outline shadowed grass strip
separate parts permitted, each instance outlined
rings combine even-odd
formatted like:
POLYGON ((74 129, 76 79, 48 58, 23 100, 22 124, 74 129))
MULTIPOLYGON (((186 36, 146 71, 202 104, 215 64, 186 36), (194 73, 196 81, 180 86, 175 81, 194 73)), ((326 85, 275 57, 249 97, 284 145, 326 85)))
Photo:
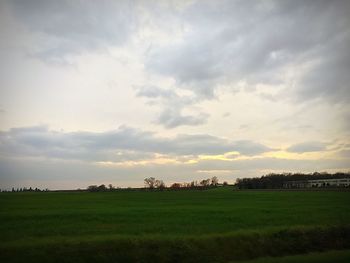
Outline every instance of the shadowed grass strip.
POLYGON ((350 226, 330 226, 328 227, 298 227, 266 231, 252 231, 215 235, 208 235, 196 237, 173 238, 157 237, 119 237, 64 240, 47 240, 31 242, 24 242, 1 244, 0 249, 0 261, 5 262, 120 262, 224 262, 235 260, 245 260, 270 256, 280 256, 307 253, 313 251, 322 251, 336 249, 345 249, 350 248, 350 226))
POLYGON ((312 253, 297 255, 288 256, 280 257, 269 257, 259 258, 254 260, 244 261, 231 261, 230 263, 259 263, 304 263, 335 263, 333 262, 340 263, 346 263, 350 262, 350 250, 339 250, 335 251, 317 252, 312 253))

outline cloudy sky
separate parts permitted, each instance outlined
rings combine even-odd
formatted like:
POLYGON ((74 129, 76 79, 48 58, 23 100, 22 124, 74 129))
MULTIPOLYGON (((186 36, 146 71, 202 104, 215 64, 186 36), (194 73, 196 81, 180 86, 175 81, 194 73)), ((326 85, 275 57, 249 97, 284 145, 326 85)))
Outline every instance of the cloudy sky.
POLYGON ((117 186, 142 186, 144 177, 154 176, 168 183, 189 181, 216 176, 222 181, 234 182, 236 178, 258 176, 271 172, 350 171, 350 1, 158 1, 10 0, 0 0, 0 189, 28 186, 55 189, 85 188, 89 184, 111 183, 117 186))

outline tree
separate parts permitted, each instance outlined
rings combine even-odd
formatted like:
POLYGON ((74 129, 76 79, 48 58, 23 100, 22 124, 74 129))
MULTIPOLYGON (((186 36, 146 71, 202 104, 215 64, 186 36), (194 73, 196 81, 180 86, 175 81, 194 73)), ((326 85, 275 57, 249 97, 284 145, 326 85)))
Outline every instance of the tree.
POLYGON ((101 186, 93 185, 88 186, 87 190, 91 192, 93 192, 106 191, 107 189, 107 187, 103 184, 99 185, 101 186))
POLYGON ((209 186, 210 182, 210 179, 205 179, 201 181, 200 180, 200 185, 204 187, 205 187, 209 186))
POLYGON ((170 188, 177 189, 181 188, 181 184, 179 183, 173 183, 170 187, 170 188))
POLYGON ((223 183, 223 186, 227 186, 228 184, 227 180, 226 182, 225 180, 223 183))
POLYGON ((211 185, 213 186, 217 186, 218 184, 218 178, 215 176, 211 178, 211 185))
POLYGON ((155 187, 159 189, 164 189, 166 187, 164 182, 161 180, 156 180, 155 183, 155 187))
POLYGON ((104 184, 100 184, 102 185, 98 186, 98 190, 101 191, 106 191, 107 189, 107 188, 104 184))
POLYGON ((148 177, 150 178, 145 178, 144 180, 145 186, 151 189, 154 189, 156 185, 156 179, 153 177, 148 177))
POLYGON ((111 190, 115 189, 113 185, 111 184, 108 185, 109 189, 110 190, 111 190))
POLYGON ((88 186, 87 190, 91 192, 97 192, 98 190, 98 186, 96 185, 92 185, 88 186))
POLYGON ((329 174, 324 172, 320 173, 319 172, 315 172, 310 174, 296 173, 273 173, 261 176, 262 177, 236 179, 236 186, 240 189, 278 189, 286 187, 286 183, 287 184, 292 181, 303 181, 312 180, 331 179, 335 179, 350 178, 350 173, 339 172, 334 174, 329 174))

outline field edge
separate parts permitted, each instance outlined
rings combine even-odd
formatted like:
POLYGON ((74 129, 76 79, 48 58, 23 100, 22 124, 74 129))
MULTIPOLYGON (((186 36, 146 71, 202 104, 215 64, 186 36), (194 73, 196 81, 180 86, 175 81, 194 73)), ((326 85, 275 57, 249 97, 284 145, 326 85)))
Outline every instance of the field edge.
POLYGON ((35 262, 39 261, 52 262, 108 262, 112 261, 123 262, 224 262, 235 260, 247 260, 262 257, 273 257, 300 254, 311 252, 350 249, 350 225, 346 226, 293 227, 271 231, 257 231, 241 232, 218 235, 207 235, 195 237, 172 238, 150 237, 113 238, 84 240, 65 240, 49 242, 36 242, 4 244, 0 244, 0 262, 35 262))

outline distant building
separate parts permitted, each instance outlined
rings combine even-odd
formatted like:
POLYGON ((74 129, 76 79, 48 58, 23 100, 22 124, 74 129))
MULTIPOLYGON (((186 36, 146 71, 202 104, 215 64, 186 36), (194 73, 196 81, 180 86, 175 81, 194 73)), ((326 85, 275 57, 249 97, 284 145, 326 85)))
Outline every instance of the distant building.
POLYGON ((308 180, 301 180, 297 181, 289 181, 284 183, 283 186, 285 188, 306 188, 310 187, 310 183, 309 185, 308 180))
POLYGON ((314 188, 335 187, 350 187, 350 178, 341 178, 339 179, 323 179, 309 180, 289 181, 284 183, 283 187, 286 188, 314 188))

